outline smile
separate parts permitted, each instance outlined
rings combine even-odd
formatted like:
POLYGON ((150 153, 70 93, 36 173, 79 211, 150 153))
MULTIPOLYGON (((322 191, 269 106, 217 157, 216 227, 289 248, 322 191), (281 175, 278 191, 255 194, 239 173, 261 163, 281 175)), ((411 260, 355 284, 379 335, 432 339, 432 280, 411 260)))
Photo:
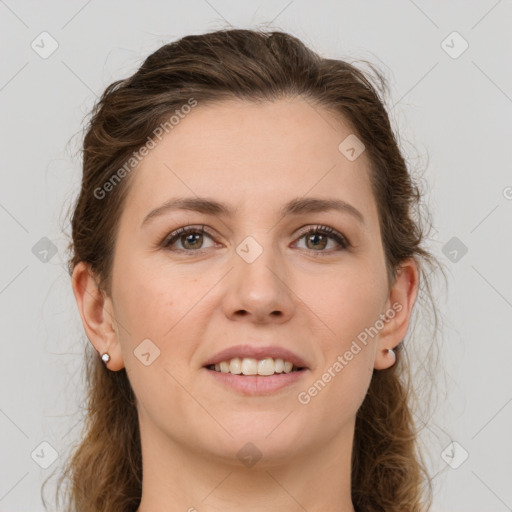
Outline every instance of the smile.
POLYGON ((270 376, 284 373, 286 374, 302 370, 289 361, 278 358, 267 357, 259 360, 252 358, 242 358, 236 357, 229 360, 221 361, 220 363, 209 365, 207 368, 216 372, 247 376, 270 376))

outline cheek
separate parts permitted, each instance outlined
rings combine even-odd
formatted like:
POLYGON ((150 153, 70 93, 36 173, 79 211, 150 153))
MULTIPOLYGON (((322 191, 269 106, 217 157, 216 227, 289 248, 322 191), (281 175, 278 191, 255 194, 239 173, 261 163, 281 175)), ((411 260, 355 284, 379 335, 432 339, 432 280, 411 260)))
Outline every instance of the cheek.
POLYGON ((191 359, 203 337, 212 312, 204 309, 209 307, 208 293, 221 276, 207 276, 181 272, 142 261, 132 261, 119 264, 115 291, 116 315, 124 328, 120 328, 120 339, 125 367, 135 387, 159 389, 162 379, 169 382, 168 394, 176 386, 175 393, 181 392, 175 381, 167 374, 161 373, 166 370, 184 384, 190 378, 189 371, 191 359), (143 366, 139 357, 149 351, 152 361, 149 366, 143 366), (122 275, 128 275, 131 279, 122 279, 122 275))
POLYGON ((299 293, 301 297, 317 316, 319 324, 324 326, 328 335, 324 337, 326 352, 331 353, 346 350, 354 338, 376 323, 386 298, 386 284, 383 276, 353 265, 346 271, 331 274, 321 280, 321 284, 316 279, 313 287, 310 279, 299 293))
POLYGON ((117 267, 115 294, 116 314, 125 325, 134 344, 145 338, 154 339, 157 344, 164 342, 170 332, 183 319, 194 304, 198 302, 204 293, 200 287, 197 277, 183 277, 176 273, 172 274, 167 270, 153 266, 145 265, 143 261, 138 263, 134 260, 121 263, 117 267))
POLYGON ((378 320, 386 295, 386 285, 385 276, 369 271, 368 268, 353 266, 350 271, 333 274, 323 281, 323 287, 303 287, 302 292, 305 303, 311 306, 316 315, 318 331, 315 341, 318 345, 320 366, 315 370, 306 389, 300 390, 304 393, 298 401, 306 407, 311 406, 311 411, 319 421, 329 422, 333 426, 342 424, 356 413, 366 394, 373 372, 377 336, 372 328, 378 320))
POLYGON ((143 404, 145 412, 151 415, 154 423, 159 423, 163 426, 175 422, 174 411, 169 410, 169 397, 173 397, 176 409, 184 409, 190 400, 179 383, 187 383, 187 363, 194 348, 194 344, 187 341, 197 338, 201 326, 196 326, 194 321, 201 307, 193 308, 206 293, 198 278, 184 276, 154 269, 141 263, 129 265, 119 265, 115 290, 116 316, 123 327, 119 331, 124 364, 131 384, 140 404, 143 404), (149 353, 146 366, 143 358, 145 353, 149 353), (122 275, 131 276, 123 280, 122 275))
POLYGON ((158 340, 166 331, 172 327, 174 317, 176 313, 176 295, 172 288, 164 288, 161 282, 155 280, 150 276, 145 276, 140 273, 131 277, 128 281, 118 285, 116 304, 117 304, 116 313, 126 327, 130 337, 135 344, 140 339, 148 338, 158 340))

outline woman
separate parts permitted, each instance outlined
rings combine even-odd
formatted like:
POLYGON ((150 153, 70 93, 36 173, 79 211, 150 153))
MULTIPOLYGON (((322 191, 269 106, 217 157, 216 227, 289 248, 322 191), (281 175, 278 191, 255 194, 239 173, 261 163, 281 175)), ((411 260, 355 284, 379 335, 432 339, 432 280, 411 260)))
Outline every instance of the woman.
POLYGON ((423 246, 425 235, 413 212, 421 197, 403 160, 377 89, 363 72, 343 61, 321 58, 288 33, 241 30, 225 30, 185 37, 152 53, 132 77, 110 84, 96 106, 84 140, 82 186, 72 218, 72 286, 86 334, 95 350, 87 351, 88 407, 84 436, 63 475, 70 480, 68 510, 121 512, 200 511, 420 511, 429 508, 428 478, 418 449, 403 347, 421 281, 429 291, 425 268, 435 260, 423 246))

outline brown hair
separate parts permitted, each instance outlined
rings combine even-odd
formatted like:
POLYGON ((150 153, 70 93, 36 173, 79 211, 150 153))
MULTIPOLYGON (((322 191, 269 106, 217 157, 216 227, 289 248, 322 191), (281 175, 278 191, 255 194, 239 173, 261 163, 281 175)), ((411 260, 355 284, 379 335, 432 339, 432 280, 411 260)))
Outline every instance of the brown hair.
MULTIPOLYGON (((365 73, 349 62, 320 57, 296 38, 283 32, 233 29, 188 36, 160 48, 148 57, 133 76, 110 84, 93 109, 83 144, 83 182, 72 216, 70 274, 78 262, 86 262, 97 277, 101 288, 109 294, 117 225, 131 179, 128 174, 99 199, 97 193, 151 137, 157 127, 192 98, 200 104, 235 98, 252 101, 270 101, 285 96, 300 97, 315 107, 322 107, 348 122, 364 145, 371 164, 370 176, 379 214, 382 239, 390 284, 404 259, 414 257, 419 266, 421 282, 433 306, 426 266, 435 264, 435 258, 423 246, 425 231, 421 218, 414 217, 422 195, 413 181, 394 135, 383 100, 378 94, 386 91, 386 80, 374 66, 368 63, 371 72, 365 73)), ((397 363, 388 370, 375 371, 366 397, 357 414, 352 463, 352 499, 357 511, 415 512, 429 508, 431 493, 428 476, 417 445, 417 432, 411 407, 413 397, 409 369, 401 342, 397 351, 397 363)), ((124 512, 136 510, 141 499, 142 467, 139 427, 134 394, 124 369, 116 372, 107 370, 88 342, 85 351, 87 403, 83 437, 63 471, 57 494, 64 478, 69 480, 67 510, 78 512, 124 512)))

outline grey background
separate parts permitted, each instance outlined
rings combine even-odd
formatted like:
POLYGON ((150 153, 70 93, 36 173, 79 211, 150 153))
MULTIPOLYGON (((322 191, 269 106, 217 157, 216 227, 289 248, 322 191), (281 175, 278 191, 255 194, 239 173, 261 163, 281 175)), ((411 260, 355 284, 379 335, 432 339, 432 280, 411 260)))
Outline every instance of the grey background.
MULTIPOLYGON (((2 237, 0 288, 2 355, 0 359, 0 512, 41 511, 40 483, 62 462, 69 444, 79 439, 82 398, 81 363, 85 339, 66 270, 66 210, 78 191, 81 164, 74 154, 79 146, 81 121, 108 83, 133 73, 144 57, 163 44, 187 34, 232 26, 244 28, 265 27, 290 31, 319 53, 334 58, 369 59, 387 73, 393 91, 391 117, 414 164, 426 168, 427 198, 436 230, 431 247, 449 270, 449 289, 439 289, 438 302, 445 320, 441 354, 446 389, 424 434, 435 486, 434 512, 512 511, 512 443, 510 432, 512 413, 510 377, 512 316, 511 239, 512 177, 510 171, 512 123, 512 71, 510 66, 512 3, 508 1, 441 2, 412 0, 378 2, 281 0, 236 2, 225 0, 197 0, 189 2, 95 1, 43 2, 0 0, 1 73, 0 77, 1 155, 0 218, 2 237), (446 463, 440 454, 455 440, 470 455, 456 470, 446 463), (51 39, 39 35, 46 30, 59 47, 44 59, 31 46, 32 42, 43 53, 51 50, 51 39), (46 470, 40 466, 50 462, 53 448, 59 456, 46 470), (455 30, 470 46, 454 59, 464 44, 455 30)), ((455 459, 455 467, 464 453, 457 448, 455 459)))

